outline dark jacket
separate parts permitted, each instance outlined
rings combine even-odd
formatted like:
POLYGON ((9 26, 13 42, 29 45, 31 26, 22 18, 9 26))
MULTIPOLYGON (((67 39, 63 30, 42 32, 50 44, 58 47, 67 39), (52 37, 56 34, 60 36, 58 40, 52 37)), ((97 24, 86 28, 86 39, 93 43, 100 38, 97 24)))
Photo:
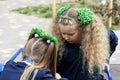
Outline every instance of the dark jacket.
MULTIPOLYGON (((8 61, 5 65, 4 69, 0 76, 0 80, 20 80, 20 78, 25 69, 25 66, 26 68, 27 64, 23 62, 16 62, 9 60, 11 61, 8 61)), ((42 69, 38 70, 37 74, 34 80, 57 80, 59 79, 56 79, 51 75, 50 70, 49 68, 45 68, 47 69, 42 69)), ((34 72, 34 70, 30 75, 29 79, 27 80, 31 80, 33 76, 34 72)), ((68 79, 62 78, 60 80, 66 80, 68 79)))
POLYGON ((70 80, 104 80, 104 79, 103 75, 96 73, 92 75, 90 75, 90 72, 89 74, 86 64, 84 67, 82 61, 83 60, 82 57, 83 59, 82 54, 83 52, 82 51, 79 47, 78 45, 74 44, 72 44, 66 43, 65 50, 64 49, 62 57, 61 59, 60 55, 58 55, 57 70, 57 71, 62 77, 66 77, 70 80))
MULTIPOLYGON (((90 72, 89 74, 87 67, 85 66, 82 67, 83 64, 81 63, 83 62, 82 59, 83 58, 82 55, 82 51, 79 47, 79 46, 74 44, 70 44, 66 42, 65 48, 62 54, 62 56, 61 58, 61 53, 59 53, 61 51, 58 51, 58 56, 57 65, 57 71, 62 77, 66 77, 70 80, 105 80, 103 75, 96 73, 92 74, 94 75, 90 75, 90 72)), ((109 39, 111 40, 109 40, 110 46, 110 56, 112 55, 115 50, 117 45, 118 45, 118 38, 116 34, 111 30, 108 30, 109 39)))
POLYGON ((112 56, 112 55, 115 51, 118 44, 118 38, 116 34, 111 30, 108 30, 108 33, 110 41, 110 56, 112 56))

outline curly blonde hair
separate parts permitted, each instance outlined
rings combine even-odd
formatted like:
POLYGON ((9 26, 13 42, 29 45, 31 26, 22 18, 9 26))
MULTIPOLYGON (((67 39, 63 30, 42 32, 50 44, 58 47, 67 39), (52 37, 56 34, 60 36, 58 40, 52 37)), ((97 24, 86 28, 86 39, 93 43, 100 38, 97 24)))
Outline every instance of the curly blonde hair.
POLYGON ((62 37, 61 32, 60 34, 59 24, 68 25, 70 25, 71 22, 73 22, 73 24, 77 25, 77 28, 81 34, 79 37, 81 37, 81 48, 83 51, 83 63, 84 65, 86 60, 87 60, 87 64, 89 72, 92 73, 94 72, 94 67, 97 66, 100 72, 101 70, 102 72, 102 64, 106 62, 106 59, 110 58, 109 57, 109 40, 108 36, 107 31, 101 20, 97 15, 93 14, 93 21, 90 23, 86 25, 82 25, 78 20, 77 18, 78 14, 77 10, 79 10, 75 8, 71 8, 69 9, 64 12, 63 13, 60 17, 56 16, 53 20, 52 24, 51 25, 51 30, 52 34, 58 38, 59 42, 59 46, 63 46, 64 48, 64 39, 62 37), (68 24, 64 24, 65 21, 66 20, 68 20, 68 24), (63 22, 59 20, 61 19, 65 19, 63 22), (71 21, 69 24, 69 20, 71 21))

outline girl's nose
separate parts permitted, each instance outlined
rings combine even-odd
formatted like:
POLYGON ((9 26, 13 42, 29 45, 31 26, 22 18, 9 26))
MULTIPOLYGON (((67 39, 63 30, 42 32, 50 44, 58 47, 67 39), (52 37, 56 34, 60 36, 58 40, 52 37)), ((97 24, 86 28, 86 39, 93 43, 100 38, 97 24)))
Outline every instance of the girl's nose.
POLYGON ((69 36, 66 35, 65 38, 65 40, 69 40, 69 36))

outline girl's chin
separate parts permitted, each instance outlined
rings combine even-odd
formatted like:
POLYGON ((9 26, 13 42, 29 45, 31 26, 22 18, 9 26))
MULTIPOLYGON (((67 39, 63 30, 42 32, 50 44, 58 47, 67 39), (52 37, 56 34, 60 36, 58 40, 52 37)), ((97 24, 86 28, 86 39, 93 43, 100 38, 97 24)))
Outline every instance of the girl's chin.
POLYGON ((79 44, 77 43, 72 41, 68 41, 69 44, 79 44))
POLYGON ((74 42, 70 42, 70 41, 67 43, 74 44, 74 42))

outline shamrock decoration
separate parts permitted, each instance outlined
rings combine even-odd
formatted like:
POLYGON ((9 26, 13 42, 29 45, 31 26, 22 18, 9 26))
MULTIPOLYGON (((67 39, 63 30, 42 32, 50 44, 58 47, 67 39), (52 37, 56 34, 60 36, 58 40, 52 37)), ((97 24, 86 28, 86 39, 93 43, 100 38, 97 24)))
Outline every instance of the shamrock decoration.
POLYGON ((31 32, 33 32, 39 35, 37 36, 40 37, 44 39, 49 40, 53 42, 54 42, 57 46, 58 42, 57 38, 49 34, 45 33, 42 29, 38 28, 32 28, 31 32))
POLYGON ((61 16, 63 12, 71 8, 73 6, 67 5, 69 6, 64 6, 57 10, 57 16, 61 16))
POLYGON ((82 24, 86 24, 90 23, 93 19, 93 12, 86 8, 80 8, 78 11, 78 19, 82 24))

